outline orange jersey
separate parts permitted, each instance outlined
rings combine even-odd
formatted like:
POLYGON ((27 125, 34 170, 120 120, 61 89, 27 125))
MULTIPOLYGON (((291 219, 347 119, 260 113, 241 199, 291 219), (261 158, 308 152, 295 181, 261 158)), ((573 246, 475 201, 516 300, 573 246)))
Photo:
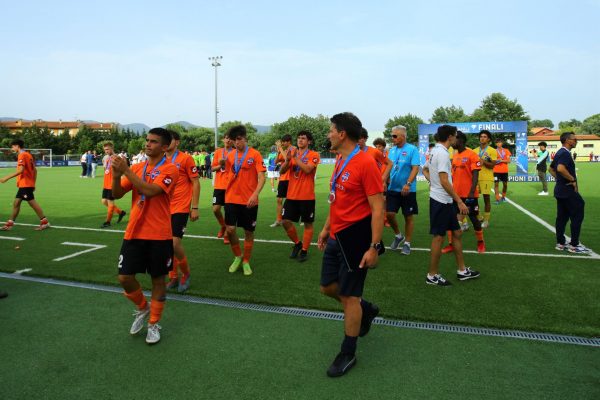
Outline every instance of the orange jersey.
MULTIPOLYGON (((464 198, 469 197, 469 194, 472 184, 473 171, 477 170, 481 170, 481 162, 477 153, 469 149, 466 149, 460 153, 455 149, 452 161, 452 180, 453 188, 459 197, 464 198)), ((476 186, 473 197, 478 197, 479 194, 476 186)))
MULTIPOLYGON (((316 151, 307 150, 300 152, 303 163, 314 166, 314 169, 308 174, 304 173, 297 165, 294 158, 291 159, 289 170, 292 170, 289 180, 287 198, 291 200, 315 200, 315 177, 317 166, 320 162, 320 156, 316 151)), ((293 154, 301 150, 296 149, 293 154)))
POLYGON ((112 164, 111 159, 112 158, 108 157, 106 163, 105 165, 104 163, 104 174, 103 185, 103 189, 112 189, 112 175, 113 177, 111 165, 112 164))
MULTIPOLYGON (((383 192, 383 185, 379 169, 374 159, 363 151, 359 151, 350 161, 340 175, 335 183, 335 199, 330 206, 330 237, 333 238, 336 233, 367 217, 372 212, 368 201, 368 197, 383 192)), ((331 186, 334 175, 342 168, 344 162, 338 156, 330 184, 331 186)))
POLYGON ((380 151, 376 148, 368 146, 365 146, 361 151, 366 153, 367 154, 368 154, 374 158, 377 164, 377 166, 380 171, 384 171, 386 166, 386 158, 381 151, 380 151))
POLYGON ((21 188, 28 187, 35 187, 35 162, 31 154, 22 150, 18 154, 17 164, 17 168, 23 167, 23 172, 17 176, 17 187, 21 188))
POLYGON ((174 153, 175 159, 169 157, 168 160, 177 167, 179 176, 171 199, 171 213, 189 213, 192 197, 192 179, 198 178, 198 168, 190 155, 178 151, 176 155, 174 153))
MULTIPOLYGON (((290 177, 290 169, 284 173, 280 173, 279 181, 289 181, 290 177)), ((285 157, 284 157, 279 153, 276 159, 276 164, 278 164, 282 165, 285 161, 285 157)), ((296 148, 293 146, 289 146, 287 150, 286 149, 286 153, 287 155, 287 151, 292 151, 296 148)))
MULTIPOLYGON (((164 191, 160 194, 150 198, 146 197, 142 202, 142 197, 138 190, 134 188, 130 180, 125 177, 122 178, 121 185, 126 191, 132 191, 132 204, 129 221, 125 233, 124 239, 167 240, 172 239, 171 218, 171 198, 178 179, 178 171, 176 166, 166 160, 163 164, 156 169, 149 164, 146 169, 146 182, 159 185, 164 191)), ((131 169, 138 177, 142 178, 143 170, 146 163, 139 163, 132 166, 131 169)))
POLYGON ((245 157, 243 151, 239 152, 235 149, 230 152, 226 160, 226 170, 229 171, 229 179, 225 194, 225 202, 228 203, 246 205, 257 187, 259 173, 266 171, 261 154, 255 149, 248 147, 245 157), (234 168, 236 160, 236 155, 241 166, 236 175, 234 168))
POLYGON ((511 152, 507 149, 502 148, 498 148, 496 149, 497 155, 497 163, 494 167, 493 170, 494 173, 508 173, 508 164, 503 162, 502 163, 498 163, 501 160, 510 162, 511 152))
MULTIPOLYGON (((215 173, 214 189, 226 190, 229 179, 230 170, 224 169, 220 169, 213 173, 215 173)), ((227 159, 228 154, 234 149, 230 148, 228 152, 225 148, 220 148, 215 150, 212 164, 212 167, 218 167, 221 159, 227 159)))

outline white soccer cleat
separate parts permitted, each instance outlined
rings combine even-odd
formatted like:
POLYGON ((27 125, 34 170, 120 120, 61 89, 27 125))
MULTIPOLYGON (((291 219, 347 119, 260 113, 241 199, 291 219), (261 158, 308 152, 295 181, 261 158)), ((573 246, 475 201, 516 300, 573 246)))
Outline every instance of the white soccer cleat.
POLYGON ((463 223, 460 223, 461 230, 464 231, 468 231, 470 227, 469 223, 467 222, 463 223))
POLYGON ((543 192, 539 192, 538 195, 541 196, 548 196, 548 192, 542 191, 543 192))
POLYGON ((146 343, 150 344, 154 344, 160 341, 161 337, 160 332, 161 326, 157 324, 159 323, 152 324, 148 323, 148 330, 147 332, 146 343))
POLYGON ((37 231, 41 231, 50 228, 50 226, 49 222, 47 218, 43 218, 40 222, 40 225, 34 229, 37 231))
POLYGON ((484 220, 481 224, 481 228, 485 228, 484 229, 489 227, 489 222, 484 220))
POLYGON ((150 308, 148 304, 145 309, 141 310, 135 310, 133 314, 134 318, 135 317, 130 330, 130 335, 134 335, 141 331, 144 325, 145 321, 145 320, 148 316, 150 312, 150 308))

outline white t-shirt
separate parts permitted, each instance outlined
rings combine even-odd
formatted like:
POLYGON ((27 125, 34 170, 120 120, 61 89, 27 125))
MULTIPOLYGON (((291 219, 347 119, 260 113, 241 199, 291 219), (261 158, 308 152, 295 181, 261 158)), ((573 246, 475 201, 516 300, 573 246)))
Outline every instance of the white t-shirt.
POLYGON ((430 154, 429 158, 425 166, 429 169, 430 177, 430 198, 442 203, 447 204, 452 203, 453 201, 452 197, 448 194, 441 184, 439 174, 441 172, 447 173, 450 185, 452 185, 451 164, 448 149, 440 143, 436 143, 430 154))

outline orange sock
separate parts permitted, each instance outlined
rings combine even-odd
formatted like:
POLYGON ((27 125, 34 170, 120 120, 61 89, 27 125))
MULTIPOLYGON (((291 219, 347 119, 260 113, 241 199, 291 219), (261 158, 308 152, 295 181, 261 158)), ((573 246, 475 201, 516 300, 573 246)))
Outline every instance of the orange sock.
POLYGON ((244 243, 244 247, 243 262, 249 262, 251 256, 253 245, 253 241, 246 241, 245 239, 244 243))
POLYGON ((147 304, 147 302, 142 290, 141 286, 140 288, 139 288, 135 291, 130 293, 124 292, 124 295, 130 300, 137 306, 139 310, 142 310, 146 308, 147 304))
POLYGON ((276 220, 279 222, 283 221, 282 220, 282 215, 280 212, 277 216, 276 220))
POLYGON ((231 247, 232 251, 236 257, 240 257, 242 254, 241 249, 239 243, 234 245, 232 243, 231 247))
POLYGON ((190 274, 190 271, 187 259, 187 256, 183 256, 185 257, 181 260, 179 260, 179 267, 183 275, 187 275, 186 276, 190 274))
POLYGON ((479 230, 481 231, 475 231, 475 234, 478 242, 484 240, 484 237, 483 230, 479 230))
POLYGON ((500 193, 498 192, 497 191, 495 195, 496 201, 499 201, 500 199, 500 193))
POLYGON ((113 207, 113 212, 117 214, 121 214, 122 210, 115 205, 113 205, 114 209, 113 207))
POLYGON ((150 314, 149 323, 152 324, 156 324, 161 318, 165 303, 164 301, 160 301, 152 299, 152 300, 150 304, 150 314))
POLYGON ((113 216, 114 210, 114 205, 108 205, 107 215, 106 220, 107 222, 111 222, 113 216))
POLYGON ((216 217, 221 227, 225 227, 225 224, 224 219, 222 215, 222 213, 221 215, 220 213, 216 215, 216 217))
POLYGON ((306 227, 304 228, 302 248, 305 252, 306 251, 308 250, 312 240, 313 236, 313 227, 309 228, 306 227))
POLYGON ((170 279, 173 279, 178 277, 178 270, 179 260, 175 257, 173 257, 172 263, 173 261, 173 266, 171 271, 169 271, 169 275, 168 273, 170 279))
POLYGON ((288 229, 286 229, 286 232, 288 236, 294 243, 295 244, 297 244, 299 241, 296 229, 294 225, 293 225, 288 229))
POLYGON ((448 230, 447 233, 448 241, 449 245, 452 245, 452 231, 448 230))

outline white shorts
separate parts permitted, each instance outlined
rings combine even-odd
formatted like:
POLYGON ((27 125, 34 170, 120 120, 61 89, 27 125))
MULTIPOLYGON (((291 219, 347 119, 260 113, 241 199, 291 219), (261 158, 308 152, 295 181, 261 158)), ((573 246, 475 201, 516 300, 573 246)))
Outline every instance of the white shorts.
POLYGON ((267 178, 271 179, 275 178, 279 178, 280 174, 279 175, 279 171, 267 171, 267 178))

